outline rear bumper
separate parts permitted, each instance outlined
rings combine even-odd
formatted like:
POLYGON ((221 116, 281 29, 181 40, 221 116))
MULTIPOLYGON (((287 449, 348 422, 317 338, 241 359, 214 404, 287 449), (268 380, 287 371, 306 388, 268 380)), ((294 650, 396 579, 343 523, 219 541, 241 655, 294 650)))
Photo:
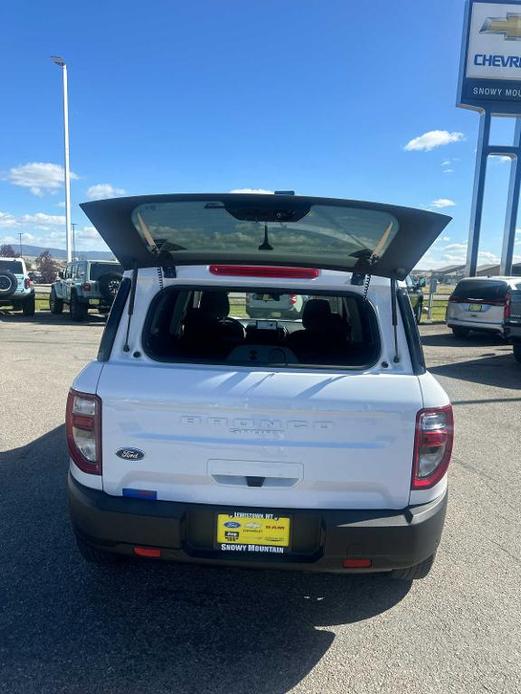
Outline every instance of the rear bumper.
POLYGON ((447 504, 447 493, 428 503, 396 511, 363 511, 275 509, 278 514, 291 516, 293 530, 292 549, 286 554, 264 554, 220 551, 213 548, 216 512, 259 510, 254 509, 161 501, 150 501, 111 496, 79 484, 69 473, 68 485, 70 513, 74 531, 85 541, 97 548, 117 553, 132 555, 135 546, 160 547, 162 559, 190 562, 283 569, 287 568, 316 571, 346 572, 341 563, 347 558, 368 558, 372 560, 372 568, 355 571, 385 571, 413 566, 436 552, 442 532, 447 504))
POLYGON ((446 323, 449 328, 456 327, 462 327, 470 330, 482 332, 487 332, 499 334, 504 334, 505 328, 503 323, 497 323, 489 322, 491 323, 469 320, 462 320, 451 317, 447 317, 446 323))

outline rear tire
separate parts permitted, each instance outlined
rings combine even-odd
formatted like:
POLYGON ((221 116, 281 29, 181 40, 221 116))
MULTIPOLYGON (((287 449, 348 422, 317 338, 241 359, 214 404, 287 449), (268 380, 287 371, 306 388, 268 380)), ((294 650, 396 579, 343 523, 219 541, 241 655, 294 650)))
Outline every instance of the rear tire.
POLYGON ((71 295, 70 308, 70 315, 72 320, 79 322, 83 321, 86 317, 88 312, 88 304, 80 301, 75 293, 71 295))
POLYGON ((395 580, 405 580, 407 581, 423 579, 428 575, 434 563, 436 555, 435 553, 421 563, 405 569, 396 569, 390 572, 391 578, 395 580))
POLYGON ((23 315, 27 317, 32 317, 35 313, 35 297, 33 293, 31 296, 24 301, 23 306, 23 315))
POLYGON ((521 343, 517 343, 513 345, 513 353, 514 357, 517 361, 521 363, 521 343))
POLYGON ((81 555, 86 562, 100 566, 113 566, 122 563, 125 558, 121 555, 100 550, 91 546, 80 537, 76 535, 76 541, 78 549, 81 555))
POLYGON ((467 328, 456 326, 455 326, 451 328, 454 336, 461 339, 465 339, 468 338, 470 332, 471 331, 467 328))
POLYGON ((49 302, 50 313, 57 315, 63 313, 63 300, 57 297, 54 288, 52 288, 50 293, 49 302))

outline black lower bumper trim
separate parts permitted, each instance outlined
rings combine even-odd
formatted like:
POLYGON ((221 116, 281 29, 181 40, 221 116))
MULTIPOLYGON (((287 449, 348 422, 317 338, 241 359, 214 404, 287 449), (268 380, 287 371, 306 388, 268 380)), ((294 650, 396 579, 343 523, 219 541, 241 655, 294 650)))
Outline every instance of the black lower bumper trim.
POLYGON ((325 510, 267 509, 292 518, 293 533, 291 550, 284 554, 226 552, 214 549, 215 513, 259 510, 246 508, 164 501, 151 501, 113 496, 81 485, 69 474, 69 501, 71 518, 75 532, 85 541, 97 548, 123 554, 133 554, 134 546, 143 546, 161 548, 161 558, 180 561, 280 568, 297 568, 315 571, 346 571, 341 564, 347 558, 368 558, 372 560, 372 571, 383 571, 414 566, 433 554, 439 543, 443 527, 447 502, 447 493, 428 503, 399 510, 325 510))

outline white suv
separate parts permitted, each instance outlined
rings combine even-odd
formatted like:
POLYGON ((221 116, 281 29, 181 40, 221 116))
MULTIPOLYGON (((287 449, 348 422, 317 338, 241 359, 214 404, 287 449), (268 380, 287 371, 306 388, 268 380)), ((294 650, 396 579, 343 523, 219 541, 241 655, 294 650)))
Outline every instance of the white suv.
POLYGON ((83 558, 96 563, 116 562, 126 555, 192 562, 339 572, 390 572, 394 578, 423 578, 431 567, 442 532, 447 500, 447 473, 453 441, 452 411, 447 394, 426 370, 416 324, 405 287, 398 285, 445 227, 450 218, 424 211, 362 202, 285 195, 195 194, 124 198, 87 203, 82 206, 126 271, 103 335, 97 360, 87 365, 74 382, 68 398, 66 425, 70 459, 69 492, 71 519, 83 558), (302 318, 254 320, 247 315, 248 294, 297 295, 303 303, 302 318))
POLYGON ((460 338, 467 338, 472 331, 499 335, 506 338, 506 326, 510 317, 512 294, 521 284, 521 277, 512 277, 494 276, 492 277, 477 277, 462 279, 456 286, 448 301, 446 319, 447 326, 452 329, 454 336, 460 338))
POLYGON ((0 257, 0 305, 10 305, 16 310, 22 310, 24 316, 33 316, 35 312, 35 294, 32 282, 28 275, 24 259, 22 258, 16 258, 0 257))

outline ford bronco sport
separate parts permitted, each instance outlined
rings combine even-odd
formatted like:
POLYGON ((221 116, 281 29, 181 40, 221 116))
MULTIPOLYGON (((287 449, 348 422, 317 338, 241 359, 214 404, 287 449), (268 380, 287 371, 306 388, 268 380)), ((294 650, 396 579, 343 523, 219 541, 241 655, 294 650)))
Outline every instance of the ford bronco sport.
POLYGON ((62 313, 64 305, 68 303, 71 317, 74 321, 81 321, 85 319, 90 307, 96 307, 100 313, 104 314, 108 313, 118 290, 122 277, 122 268, 118 263, 107 261, 98 261, 78 260, 67 264, 66 269, 52 285, 49 300, 50 313, 57 314, 62 313))
POLYGON ((0 257, 0 305, 11 305, 14 310, 22 310, 24 316, 33 316, 35 312, 35 293, 23 258, 16 258, 0 257))
POLYGON ((79 549, 86 560, 101 564, 134 556, 193 562, 340 572, 389 572, 398 579, 424 578, 432 565, 441 536, 447 500, 447 473, 453 441, 452 410, 446 393, 425 368, 418 331, 405 286, 399 285, 450 220, 443 215, 389 205, 289 195, 194 194, 147 196, 84 203, 83 208, 126 271, 102 338, 97 360, 87 365, 75 380, 67 401, 66 426, 70 460, 68 485, 71 518, 79 549), (303 303, 302 316, 254 319, 247 315, 247 295, 298 295, 303 303))

